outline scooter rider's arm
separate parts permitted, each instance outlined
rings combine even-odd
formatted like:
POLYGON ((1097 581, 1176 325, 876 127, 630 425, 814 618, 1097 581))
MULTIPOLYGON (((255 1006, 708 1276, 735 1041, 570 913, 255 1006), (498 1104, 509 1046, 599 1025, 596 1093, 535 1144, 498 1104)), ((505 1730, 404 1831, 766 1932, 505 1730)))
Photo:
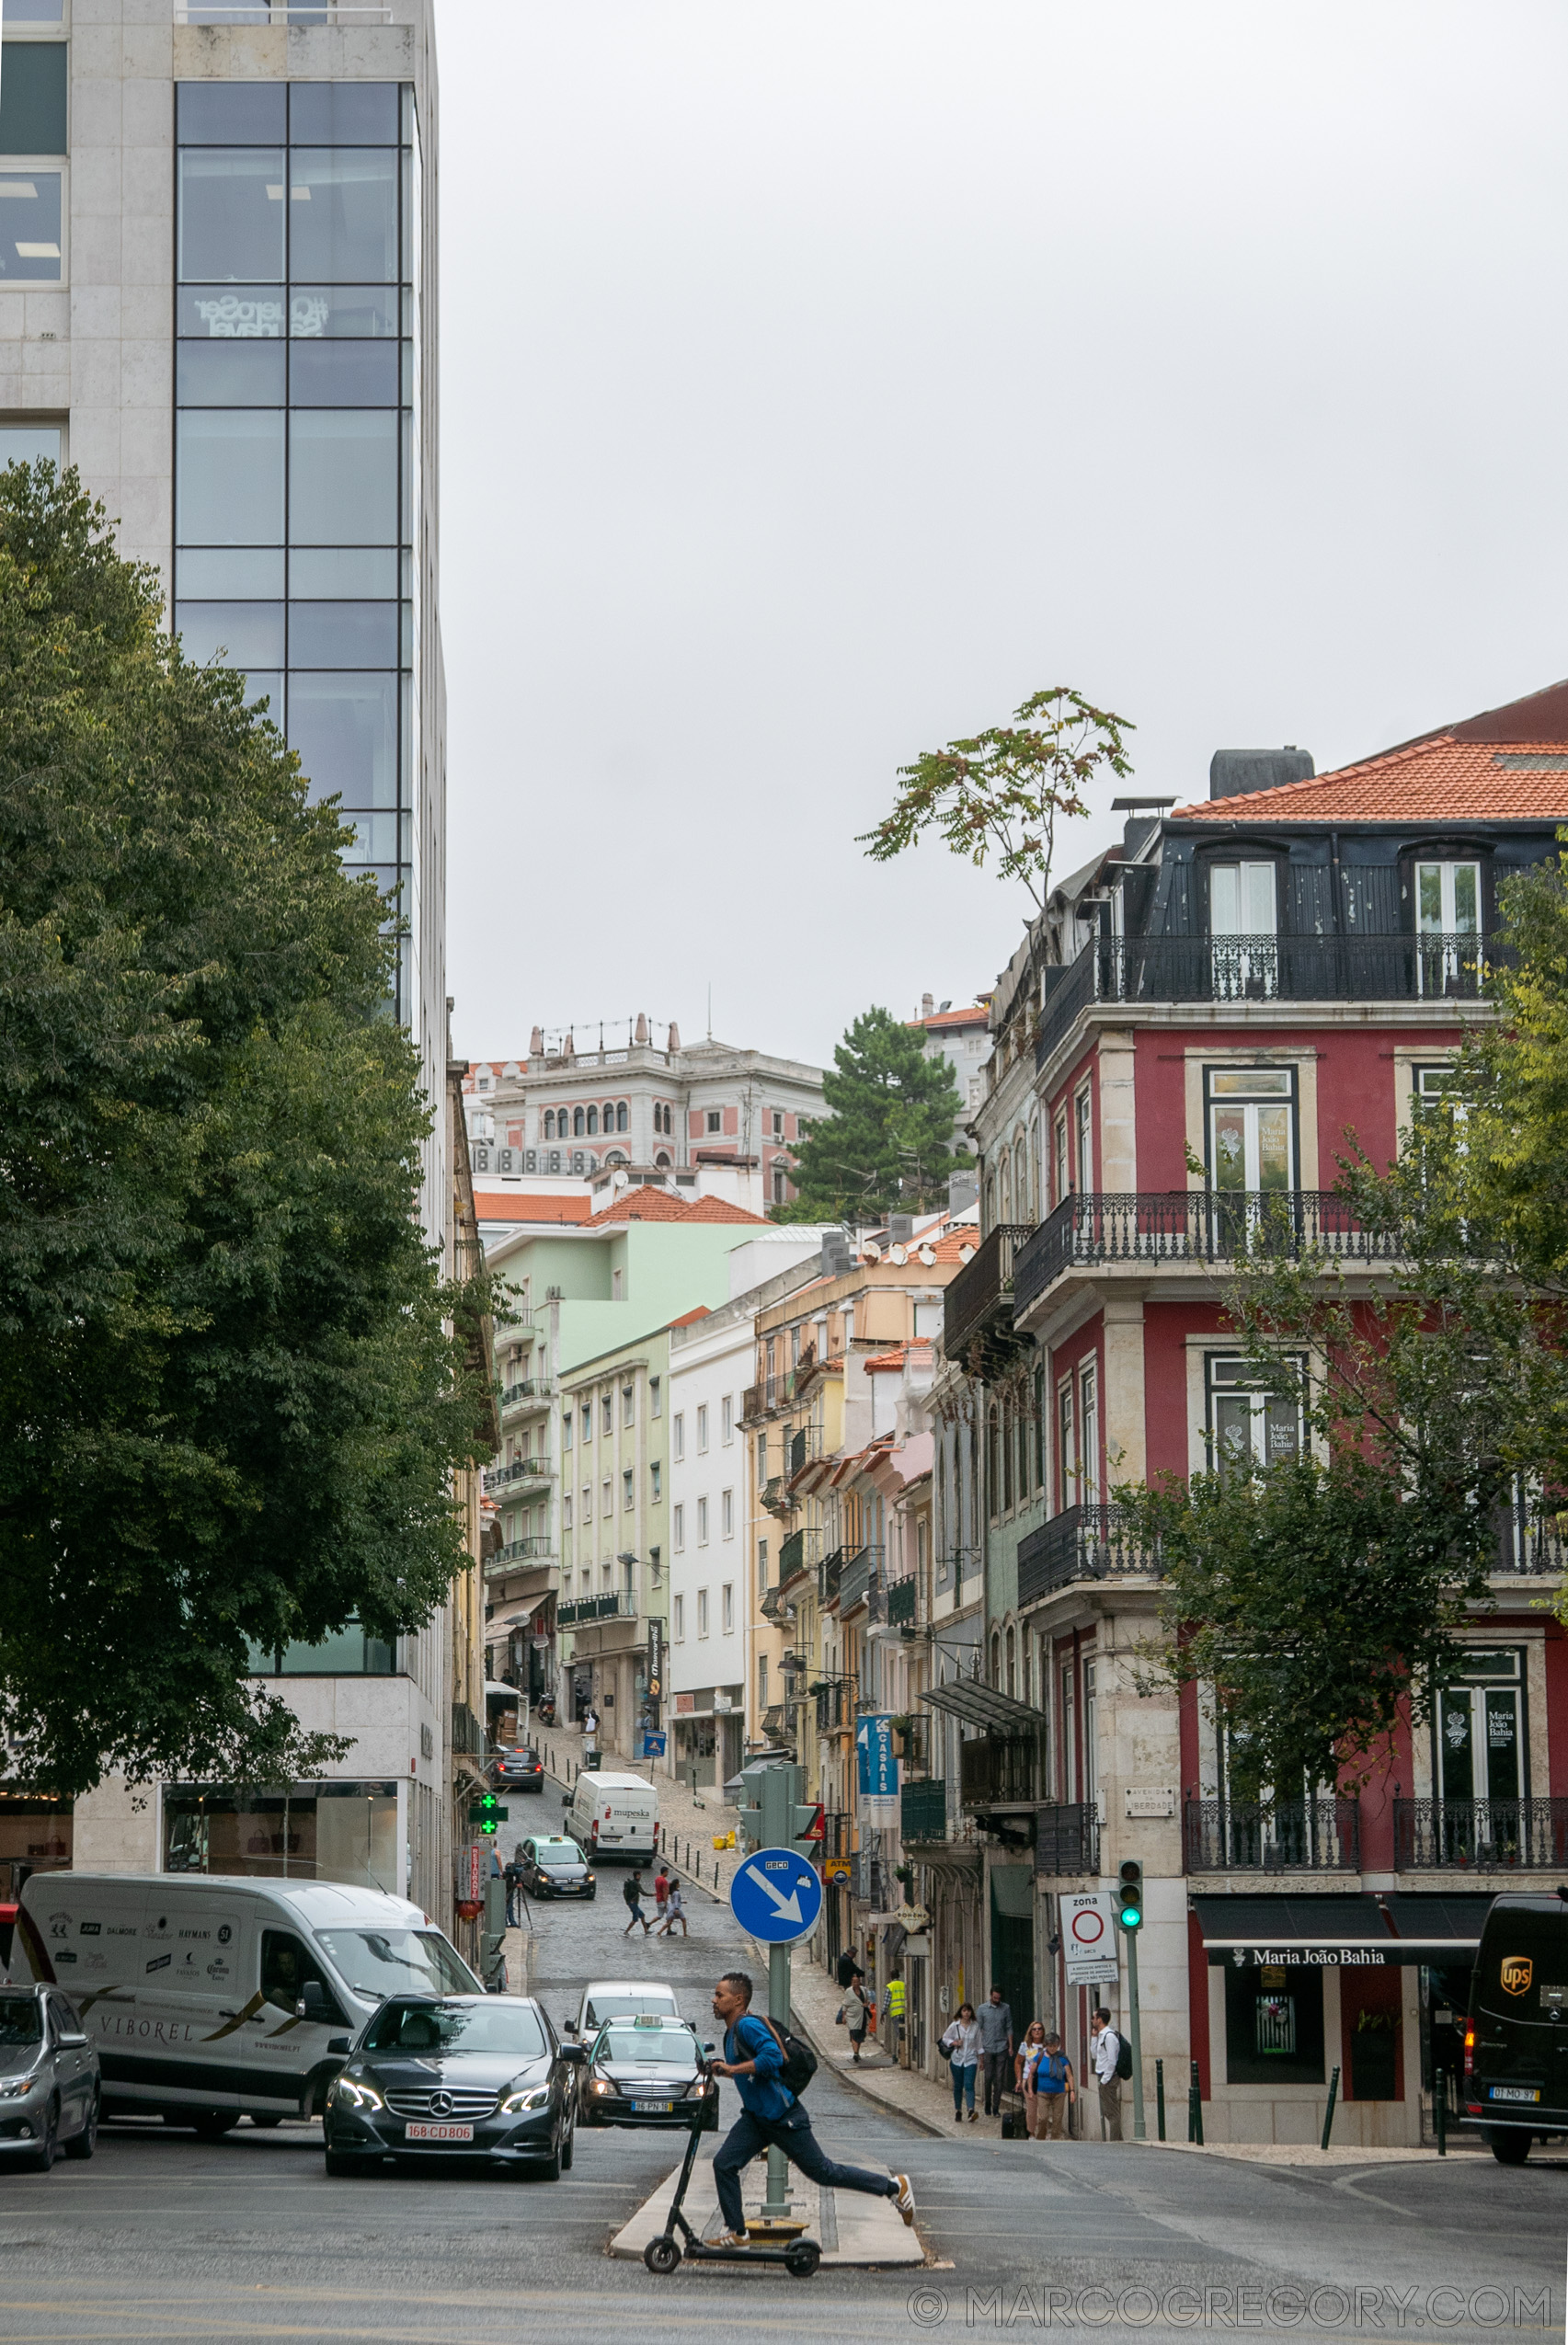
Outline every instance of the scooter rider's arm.
MULTIPOLYGON (((782 2073, 783 2054, 772 2030, 757 2021, 762 2039, 750 2059, 736 2063, 715 2060, 710 2064, 714 2073, 729 2076, 752 2076, 764 2077, 782 2073)), ((735 2031, 738 2041, 741 2030, 738 2024, 735 2031)))

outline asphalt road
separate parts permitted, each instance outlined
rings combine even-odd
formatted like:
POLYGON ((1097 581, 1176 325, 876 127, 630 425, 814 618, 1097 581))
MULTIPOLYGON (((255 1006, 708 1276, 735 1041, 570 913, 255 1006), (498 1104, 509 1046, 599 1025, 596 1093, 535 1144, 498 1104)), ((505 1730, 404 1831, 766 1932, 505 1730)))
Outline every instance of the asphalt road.
MULTIPOLYGON (((239 2130, 211 2146, 152 2125, 106 2128, 95 2161, 0 2180, 0 2345, 73 2339, 407 2340, 413 2345, 545 2337, 563 2345, 604 2345, 607 2339, 879 2340, 1070 2329, 1328 2339, 1445 2335, 1467 2340, 1562 2335, 1568 2157, 1507 2172, 1473 2153, 1424 2165, 1275 2170, 1125 2145, 1005 2144, 976 2130, 939 2139, 882 2111, 824 2073, 810 2094, 818 2134, 840 2156, 910 2171, 932 2267, 921 2273, 828 2273, 800 2283, 776 2271, 686 2267, 665 2282, 606 2256, 607 2239, 677 2159, 677 2139, 582 2131, 573 2172, 556 2184, 450 2174, 327 2182, 315 2126, 239 2130)), ((687 1940, 624 1939, 624 1911, 612 1871, 594 1905, 544 1908, 539 1991, 558 2021, 574 2014, 584 1979, 624 1973, 670 1979, 688 2017, 704 2023, 715 1973, 748 1960, 727 1913, 693 1897, 687 1940)))

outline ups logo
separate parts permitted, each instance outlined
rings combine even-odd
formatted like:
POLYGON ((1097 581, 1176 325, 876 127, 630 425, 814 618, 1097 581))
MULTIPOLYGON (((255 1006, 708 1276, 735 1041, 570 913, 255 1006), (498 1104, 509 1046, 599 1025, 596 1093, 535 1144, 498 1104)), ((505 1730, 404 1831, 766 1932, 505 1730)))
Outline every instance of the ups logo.
POLYGON ((1514 1956, 1504 1959, 1500 1966, 1500 1983, 1504 1990, 1513 1996, 1520 1996, 1526 1993, 1530 1985, 1533 1973, 1532 1958, 1514 1956))

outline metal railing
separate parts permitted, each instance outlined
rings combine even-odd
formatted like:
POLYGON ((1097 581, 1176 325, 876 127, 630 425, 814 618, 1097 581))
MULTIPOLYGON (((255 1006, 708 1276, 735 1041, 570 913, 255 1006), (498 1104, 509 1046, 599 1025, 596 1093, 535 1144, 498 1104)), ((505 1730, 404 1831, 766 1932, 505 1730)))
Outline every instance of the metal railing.
POLYGON ((1258 1192, 1197 1190, 1158 1193, 1075 1195, 1063 1199, 1021 1250, 1014 1267, 1014 1313, 1021 1315, 1068 1270, 1114 1264, 1210 1264, 1283 1259, 1316 1250, 1345 1262, 1385 1262, 1399 1258, 1398 1232, 1362 1227, 1351 1202, 1334 1192, 1288 1190, 1258 1192))
POLYGON ((638 1610, 635 1597, 621 1590, 558 1604, 556 1615, 558 1626, 578 1625, 612 1618, 635 1618, 638 1610))
POLYGON ((1014 1257, 1033 1233, 1034 1225, 999 1225, 981 1240, 973 1256, 946 1287, 944 1297, 944 1347, 949 1360, 957 1360, 963 1349, 999 1312, 1011 1322, 1014 1257))
POLYGON ((778 1585, 782 1590, 796 1574, 813 1568, 820 1560, 821 1531, 819 1527, 807 1527, 793 1533, 780 1544, 778 1561, 778 1585))
POLYGON ((816 1695, 816 1722, 819 1732, 832 1732, 854 1724, 855 1705, 853 1683, 840 1681, 821 1687, 816 1695))
POLYGON ((451 1707, 452 1746, 454 1754, 475 1757, 483 1756, 486 1745, 485 1733, 478 1719, 467 1705, 455 1701, 451 1707))
POLYGON ((947 1836, 947 1788, 944 1779, 927 1779, 903 1783, 900 1791, 900 1837, 904 1843, 941 1843, 947 1836))
POLYGON ((557 1470, 555 1461, 542 1457, 515 1460, 508 1466, 487 1470, 485 1475, 485 1489, 487 1495, 531 1481, 548 1481, 554 1479, 557 1470))
POLYGON ((1359 1803, 1354 1800, 1329 1796, 1315 1800, 1265 1803, 1187 1800, 1183 1815, 1185 1861, 1186 1872, 1295 1870, 1352 1872, 1359 1870, 1359 1803))
POLYGON ((1396 1799, 1394 1805, 1396 1870, 1568 1870, 1568 1799, 1545 1797, 1521 1800, 1488 1799, 1396 1799))
POLYGON ((1099 1875, 1100 1823, 1097 1809, 1093 1803, 1081 1802, 1041 1808, 1036 1816, 1036 1865, 1039 1873, 1064 1876, 1099 1875))
POLYGON ((790 1437, 788 1451, 787 1474, 791 1480, 801 1471, 805 1465, 817 1459, 822 1455, 823 1428, 811 1424, 797 1429, 790 1437))
POLYGON ((548 1400, 551 1392, 551 1379, 527 1378, 504 1389, 499 1399, 503 1412, 528 1400, 548 1400))
POLYGON ((1017 1553, 1018 1603, 1021 1607, 1037 1601, 1059 1588, 1077 1582, 1129 1576, 1159 1576, 1160 1559, 1134 1535, 1120 1506, 1105 1504, 1073 1506, 1049 1518, 1020 1540, 1017 1553))
POLYGON ((993 1802, 1025 1803, 1036 1799, 1041 1770, 1039 1735, 1021 1736, 985 1735, 960 1744, 960 1802, 965 1807, 993 1802))
POLYGON ((1510 1506, 1498 1510, 1495 1571, 1507 1575, 1559 1577, 1568 1567, 1568 1542, 1563 1534, 1568 1522, 1568 1512, 1533 1494, 1519 1494, 1510 1506))
POLYGON ((1320 1001, 1475 1000, 1484 997, 1489 976, 1505 955, 1494 939, 1474 935, 1401 935, 1385 936, 1283 936, 1111 938, 1097 940, 1058 973, 1047 969, 1036 1064, 1043 1068, 1088 1007, 1101 1001, 1128 1004, 1197 1001, 1237 1002, 1279 999, 1320 1001))
POLYGON ((825 1606, 836 1603, 839 1596, 841 1569, 846 1557, 854 1550, 841 1546, 821 1560, 818 1565, 818 1601, 825 1606))
POLYGON ((881 1545, 864 1545, 845 1553, 839 1580, 838 1597, 841 1617, 853 1607, 867 1598, 874 1585, 880 1586, 883 1552, 881 1545))
POLYGON ((553 1540, 547 1536, 532 1536, 509 1542, 494 1550, 485 1561, 484 1570, 486 1577, 499 1576, 532 1564, 552 1563, 557 1559, 553 1540))
POLYGON ((914 1574, 910 1573, 887 1584, 886 1618, 889 1626, 914 1626, 917 1617, 917 1582, 914 1574))

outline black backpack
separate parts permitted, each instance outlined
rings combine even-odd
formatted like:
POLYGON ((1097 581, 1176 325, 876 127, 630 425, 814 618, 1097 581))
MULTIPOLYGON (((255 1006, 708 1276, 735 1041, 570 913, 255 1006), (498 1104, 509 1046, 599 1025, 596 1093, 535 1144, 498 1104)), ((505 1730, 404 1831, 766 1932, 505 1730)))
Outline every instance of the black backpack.
POLYGON ((765 2018, 761 2023, 767 2027, 778 2043, 784 2055, 781 2080, 788 2090, 796 2097, 802 2094, 815 2076, 818 2065, 817 2056, 809 2045, 792 2032, 765 2018))
POLYGON ((1116 2031, 1118 2047, 1116 2061, 1115 2074, 1118 2079, 1129 2079, 1133 2074, 1133 2063, 1130 2043, 1126 2036, 1116 2031))
POLYGON ((629 1877, 624 1884, 623 1893, 624 1898, 629 1908, 635 1908, 641 1902, 642 1892, 639 1881, 629 1877))

